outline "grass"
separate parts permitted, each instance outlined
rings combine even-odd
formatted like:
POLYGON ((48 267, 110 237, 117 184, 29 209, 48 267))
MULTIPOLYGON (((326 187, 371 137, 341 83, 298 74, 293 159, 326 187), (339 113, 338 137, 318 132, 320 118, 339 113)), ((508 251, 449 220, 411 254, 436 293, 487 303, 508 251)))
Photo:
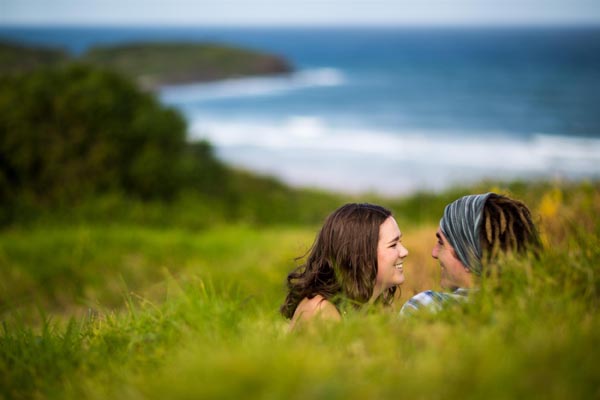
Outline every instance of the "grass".
POLYGON ((204 230, 111 225, 105 226, 80 225, 76 226, 45 226, 23 229, 13 228, 2 233, 0 245, 0 265, 5 272, 1 285, 0 303, 5 311, 21 306, 40 305, 44 308, 59 311, 66 308, 71 310, 102 306, 106 308, 117 307, 123 303, 123 293, 132 292, 139 296, 161 299, 166 289, 165 283, 172 279, 182 279, 186 276, 206 277, 214 281, 235 283, 249 295, 257 291, 272 300, 281 294, 263 291, 261 286, 282 288, 282 279, 295 257, 303 253, 314 235, 314 229, 293 229, 279 228, 259 229, 246 226, 226 225, 204 230))
MULTIPOLYGON (((283 226, 219 225, 199 230, 177 226, 161 228, 137 225, 63 225, 14 227, 0 233, 2 324, 0 331, 0 398, 178 399, 197 398, 334 399, 403 398, 426 399, 599 398, 600 356, 600 276, 597 263, 600 255, 600 188, 595 184, 518 186, 539 221, 544 234, 545 250, 539 260, 506 263, 501 280, 486 279, 474 301, 434 316, 425 314, 409 319, 398 318, 397 311, 403 300, 417 290, 437 287, 437 266, 430 256, 435 222, 401 222, 410 209, 404 204, 421 204, 414 214, 428 214, 422 203, 407 199, 395 210, 410 253, 402 296, 390 310, 370 309, 346 315, 341 324, 328 324, 293 334, 286 333, 287 323, 276 311, 284 295, 283 281, 296 256, 302 255, 314 239, 318 226, 283 226)), ((442 212, 436 205, 444 195, 430 197, 432 214, 442 212)))

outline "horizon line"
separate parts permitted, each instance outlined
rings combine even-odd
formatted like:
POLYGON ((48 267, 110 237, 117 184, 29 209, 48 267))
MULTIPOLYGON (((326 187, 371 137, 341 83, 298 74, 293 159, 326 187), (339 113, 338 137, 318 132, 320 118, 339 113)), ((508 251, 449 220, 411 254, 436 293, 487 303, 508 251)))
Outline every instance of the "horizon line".
POLYGON ((0 22, 0 28, 130 28, 180 28, 184 29, 195 28, 199 29, 208 28, 273 29, 273 28, 282 29, 311 28, 323 29, 374 28, 386 29, 395 28, 493 28, 600 28, 600 21, 593 21, 580 22, 570 21, 530 22, 496 22, 492 23, 478 22, 414 23, 343 23, 339 24, 319 23, 272 23, 267 24, 251 23, 228 24, 224 23, 169 23, 133 22, 128 23, 120 22, 101 22, 87 23, 65 22, 46 22, 42 23, 32 22, 6 23, 0 22))

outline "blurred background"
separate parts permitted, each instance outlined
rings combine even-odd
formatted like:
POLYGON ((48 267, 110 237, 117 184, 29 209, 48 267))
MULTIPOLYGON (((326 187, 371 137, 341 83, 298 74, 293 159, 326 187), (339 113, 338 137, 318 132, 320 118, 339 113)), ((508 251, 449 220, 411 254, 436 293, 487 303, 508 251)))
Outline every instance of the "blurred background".
POLYGON ((215 43, 263 52, 280 57, 289 67, 286 72, 248 77, 233 75, 218 79, 165 82, 152 90, 163 105, 173 107, 185 116, 187 140, 209 140, 218 158, 233 166, 274 176, 293 186, 316 187, 349 193, 370 192, 386 195, 402 195, 425 189, 438 191, 459 184, 469 184, 485 178, 507 180, 596 178, 600 175, 600 3, 586 0, 458 1, 310 1, 177 1, 171 2, 147 1, 3 0, 0 6, 0 40, 21 45, 52 47, 75 59, 100 46, 119 46, 131 43, 168 42, 215 43))

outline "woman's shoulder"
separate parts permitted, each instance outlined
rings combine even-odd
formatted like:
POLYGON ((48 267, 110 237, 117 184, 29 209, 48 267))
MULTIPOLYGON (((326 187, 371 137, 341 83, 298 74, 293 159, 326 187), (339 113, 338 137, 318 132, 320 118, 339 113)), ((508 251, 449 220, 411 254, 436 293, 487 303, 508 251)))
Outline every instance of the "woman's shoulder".
POLYGON ((297 307, 292 318, 290 328, 293 329, 296 324, 313 319, 317 317, 324 320, 334 320, 338 321, 342 318, 334 304, 321 295, 318 294, 311 298, 306 297, 302 300, 297 307))
POLYGON ((300 303, 297 309, 297 312, 299 308, 301 312, 309 313, 313 314, 325 312, 335 312, 339 317, 339 313, 337 309, 334 304, 321 295, 318 294, 311 298, 305 297, 300 303))

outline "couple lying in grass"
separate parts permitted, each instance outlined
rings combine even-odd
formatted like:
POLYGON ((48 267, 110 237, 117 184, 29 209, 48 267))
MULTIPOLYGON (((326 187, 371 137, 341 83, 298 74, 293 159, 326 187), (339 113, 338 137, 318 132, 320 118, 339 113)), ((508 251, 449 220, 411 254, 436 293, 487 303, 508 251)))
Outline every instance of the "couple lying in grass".
MULTIPOLYGON (((396 288, 404 282, 403 262, 410 253, 402 244, 402 233, 391 212, 383 207, 371 204, 346 204, 335 211, 327 218, 311 248, 305 263, 289 274, 287 280, 289 292, 281 309, 282 314, 291 320, 290 329, 294 328, 316 318, 323 319, 340 320, 345 308, 376 304, 391 305, 396 288)), ((432 257, 438 260, 441 268, 441 286, 449 292, 424 291, 414 296, 402 306, 400 314, 411 314, 421 309, 440 310, 446 303, 468 299, 469 291, 476 287, 479 277, 490 272, 500 256, 509 254, 522 255, 540 249, 540 240, 529 210, 523 202, 493 193, 465 196, 446 206, 436 234, 437 240, 432 251, 432 257)))

